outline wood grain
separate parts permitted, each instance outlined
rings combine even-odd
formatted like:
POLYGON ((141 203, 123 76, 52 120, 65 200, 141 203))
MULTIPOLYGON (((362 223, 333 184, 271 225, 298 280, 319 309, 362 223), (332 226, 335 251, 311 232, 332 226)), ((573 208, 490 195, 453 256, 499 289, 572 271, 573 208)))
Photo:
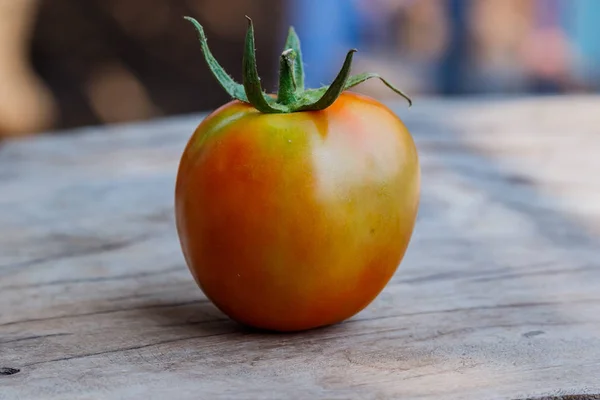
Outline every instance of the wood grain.
POLYGON ((415 135, 423 170, 423 194, 418 223, 409 251, 393 280, 372 305, 346 323, 302 333, 279 335, 250 331, 229 321, 202 295, 185 266, 175 233, 172 208, 175 172, 182 149, 201 116, 196 115, 100 129, 82 129, 71 133, 3 143, 0 153, 0 399, 392 399, 506 399, 600 393, 600 178, 600 97, 561 97, 544 99, 459 101, 423 100, 410 110, 392 104, 415 135))

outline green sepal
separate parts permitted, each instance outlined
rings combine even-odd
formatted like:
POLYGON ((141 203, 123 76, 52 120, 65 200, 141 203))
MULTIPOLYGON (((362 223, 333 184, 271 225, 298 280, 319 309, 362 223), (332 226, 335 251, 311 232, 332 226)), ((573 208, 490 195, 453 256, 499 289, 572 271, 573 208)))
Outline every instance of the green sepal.
MULTIPOLYGON (((350 73, 353 55, 357 50, 352 48, 347 54, 343 65, 340 71, 330 86, 325 91, 320 98, 314 102, 296 107, 292 104, 293 111, 318 111, 326 108, 333 104, 345 89, 350 73)), ((305 97, 306 100, 313 100, 313 96, 321 94, 322 89, 311 93, 311 90, 306 91, 307 95, 305 97)))
POLYGON ((248 23, 248 27, 245 42, 245 49, 243 57, 243 66, 242 70, 243 80, 243 85, 249 102, 259 111, 265 113, 275 113, 288 112, 284 107, 280 107, 269 97, 263 92, 259 75, 257 70, 253 22, 250 18, 246 16, 248 23))
POLYGON ((349 77, 346 84, 345 89, 349 89, 372 78, 377 78, 381 80, 386 86, 396 93, 403 97, 409 103, 409 107, 412 106, 412 101, 409 96, 399 89, 395 87, 388 81, 376 73, 366 72, 368 73, 363 73, 349 77))
POLYGON ((217 80, 220 85, 231 97, 244 102, 248 102, 248 100, 243 85, 236 83, 226 72, 212 54, 209 48, 204 30, 197 20, 186 16, 185 19, 193 24, 198 34, 202 52, 210 70, 217 80))

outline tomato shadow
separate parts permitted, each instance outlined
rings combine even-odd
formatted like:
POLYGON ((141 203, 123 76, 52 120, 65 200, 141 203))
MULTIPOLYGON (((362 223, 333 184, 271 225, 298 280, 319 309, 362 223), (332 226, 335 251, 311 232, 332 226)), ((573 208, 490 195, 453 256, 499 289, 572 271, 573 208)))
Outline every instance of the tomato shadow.
POLYGON ((235 330, 239 329, 239 325, 232 321, 223 314, 207 299, 192 300, 183 302, 173 301, 166 299, 159 302, 154 301, 136 308, 135 317, 149 326, 187 331, 197 334, 203 332, 210 334, 225 330, 235 330))
POLYGON ((285 358, 311 359, 320 356, 328 350, 328 345, 341 341, 355 334, 350 324, 342 323, 297 332, 281 332, 256 328, 234 321, 222 313, 209 301, 205 299, 176 304, 166 298, 163 304, 153 303, 139 309, 134 317, 148 329, 148 334, 163 338, 168 336, 174 340, 194 340, 180 347, 188 360, 203 360, 207 356, 216 357, 218 363, 223 364, 245 362, 253 366, 259 363, 269 364, 273 360, 281 359, 283 349, 288 349, 290 354, 285 354, 285 358), (240 348, 245 352, 240 357, 240 348))
POLYGON ((139 319, 150 326, 188 331, 196 334, 204 332, 210 334, 221 332, 228 332, 246 336, 264 337, 269 336, 293 337, 299 335, 326 333, 340 329, 345 324, 336 324, 299 331, 279 331, 259 328, 250 326, 230 318, 223 313, 208 299, 202 299, 183 302, 165 300, 158 302, 154 301, 143 306, 137 308, 135 317, 139 319))

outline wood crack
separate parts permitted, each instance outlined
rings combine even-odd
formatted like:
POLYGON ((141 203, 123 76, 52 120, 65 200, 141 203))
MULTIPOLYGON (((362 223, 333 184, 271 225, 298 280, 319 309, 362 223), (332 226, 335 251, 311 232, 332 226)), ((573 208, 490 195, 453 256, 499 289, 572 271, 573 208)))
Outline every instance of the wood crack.
POLYGON ((196 300, 170 304, 162 304, 124 308, 105 310, 93 312, 65 315, 42 318, 35 318, 31 319, 7 322, 0 325, 2 327, 26 323, 47 321, 89 316, 108 314, 120 312, 134 311, 159 308, 173 308, 187 305, 198 304, 209 302, 208 298, 207 299, 196 300))
POLYGON ((0 341, 0 345, 3 344, 18 342, 25 341, 40 339, 44 338, 55 337, 66 336, 73 335, 70 333, 58 333, 54 334, 42 335, 37 335, 19 338, 4 341, 0 341))
POLYGON ((0 290, 16 290, 36 288, 67 284, 89 283, 93 283, 127 279, 134 279, 166 274, 171 272, 182 271, 186 269, 180 265, 156 271, 146 272, 141 272, 132 274, 105 276, 98 276, 86 278, 67 279, 33 284, 18 285, 0 286, 0 290))
POLYGON ((350 320, 345 323, 372 321, 413 316, 436 314, 442 314, 460 312, 488 310, 516 308, 539 307, 570 304, 583 304, 596 303, 600 302, 600 299, 584 299, 570 302, 530 302, 507 304, 503 304, 491 306, 481 306, 460 308, 436 310, 431 310, 411 313, 383 316, 364 318, 350 320))
POLYGON ((230 334, 234 332, 222 332, 208 335, 198 335, 182 338, 165 340, 147 344, 103 351, 73 356, 62 357, 60 358, 30 363, 22 366, 24 368, 49 363, 79 359, 101 355, 142 349, 161 345, 196 339, 221 336, 230 334))
MULTIPOLYGON (((95 255, 110 251, 120 250, 142 242, 152 237, 152 235, 143 235, 125 240, 105 243, 97 246, 92 246, 84 248, 67 251, 58 254, 35 258, 31 260, 0 266, 0 270, 11 270, 30 267, 47 262, 57 261, 63 259, 68 259, 85 256, 95 255)), ((97 239, 100 241, 103 239, 97 239)))

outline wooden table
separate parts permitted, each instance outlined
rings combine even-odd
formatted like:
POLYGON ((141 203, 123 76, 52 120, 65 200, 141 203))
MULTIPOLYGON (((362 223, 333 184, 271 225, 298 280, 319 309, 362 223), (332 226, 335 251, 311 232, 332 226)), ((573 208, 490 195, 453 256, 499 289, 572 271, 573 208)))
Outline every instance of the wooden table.
POLYGON ((254 333, 229 321, 202 295, 184 264, 174 227, 173 190, 177 164, 184 145, 201 116, 197 115, 122 126, 84 129, 64 135, 47 134, 33 139, 2 143, 0 155, 0 399, 455 399, 510 399, 559 394, 600 393, 600 96, 536 99, 494 100, 420 100, 410 111, 402 104, 393 105, 415 135, 423 166, 422 203, 414 239, 394 279, 372 305, 349 321, 332 327, 295 334, 254 333))

